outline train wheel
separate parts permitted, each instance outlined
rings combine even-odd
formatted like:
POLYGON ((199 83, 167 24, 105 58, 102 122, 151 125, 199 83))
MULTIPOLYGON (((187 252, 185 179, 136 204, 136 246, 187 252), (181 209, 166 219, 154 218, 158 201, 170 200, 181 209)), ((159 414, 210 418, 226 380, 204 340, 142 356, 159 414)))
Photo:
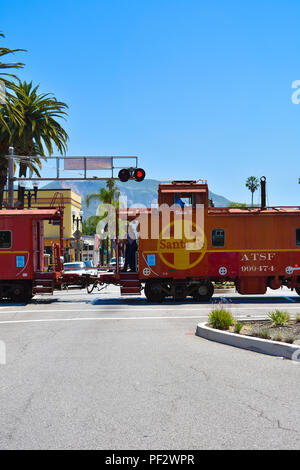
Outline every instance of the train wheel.
POLYGON ((186 285, 182 284, 180 284, 175 286, 174 300, 177 301, 183 301, 186 299, 187 291, 186 285))
POLYGON ((165 296, 165 295, 162 290, 161 284, 158 282, 146 282, 144 292, 148 302, 155 302, 160 303, 164 300, 165 296))
POLYGON ((212 283, 210 282, 206 283, 200 284, 199 285, 196 290, 196 291, 193 295, 194 300, 201 301, 209 301, 211 298, 214 292, 214 287, 212 283))
POLYGON ((30 301, 33 296, 32 293, 32 289, 29 289, 29 287, 24 285, 15 285, 13 288, 10 296, 11 296, 12 301, 17 302, 26 302, 30 301))

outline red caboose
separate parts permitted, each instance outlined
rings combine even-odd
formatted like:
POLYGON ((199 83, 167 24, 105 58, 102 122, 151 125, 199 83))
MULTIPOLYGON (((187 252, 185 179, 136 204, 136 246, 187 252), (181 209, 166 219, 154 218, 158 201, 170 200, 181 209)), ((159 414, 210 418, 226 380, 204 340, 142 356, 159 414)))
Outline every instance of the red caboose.
MULTIPOLYGON (((26 210, 0 210, 0 258, 1 262, 0 277, 0 298, 9 298, 15 301, 25 301, 31 299, 35 293, 52 293, 56 282, 56 278, 60 276, 60 272, 44 272, 44 221, 61 220, 61 212, 57 209, 39 209, 35 210, 30 209, 26 210)), ((59 248, 57 251, 57 266, 59 267, 59 248)))
MULTIPOLYGON (((274 290, 284 285, 300 293, 300 277, 293 271, 294 267, 300 265, 300 207, 265 207, 265 200, 260 207, 247 208, 213 207, 208 198, 208 187, 206 181, 176 182, 159 185, 158 200, 159 208, 135 210, 128 209, 126 213, 128 220, 139 219, 138 260, 137 274, 117 272, 115 277, 120 280, 121 292, 127 294, 140 292, 142 285, 145 284, 145 294, 149 301, 161 301, 167 296, 182 300, 190 295, 198 300, 209 300, 213 294, 213 282, 223 283, 227 281, 234 282, 237 290, 240 294, 264 294, 268 286, 274 290), (187 215, 186 222, 184 220, 184 211, 187 215), (200 218, 196 217, 200 210, 200 218), (167 212, 172 205, 172 211, 167 212)), ((124 219, 124 211, 120 210, 120 217, 124 219)))

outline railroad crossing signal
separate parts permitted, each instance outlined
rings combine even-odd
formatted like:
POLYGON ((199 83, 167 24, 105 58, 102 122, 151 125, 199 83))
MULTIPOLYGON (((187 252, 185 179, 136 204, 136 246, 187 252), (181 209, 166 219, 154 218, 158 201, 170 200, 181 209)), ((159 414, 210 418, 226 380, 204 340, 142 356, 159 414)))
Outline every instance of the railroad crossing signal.
POLYGON ((79 240, 82 236, 82 232, 80 230, 76 230, 73 234, 74 238, 77 240, 79 240))
POLYGON ((35 156, 22 156, 14 154, 14 147, 9 147, 9 155, 4 156, 8 159, 9 179, 8 181, 13 188, 13 181, 43 181, 66 180, 68 181, 97 180, 117 179, 115 172, 116 170, 125 174, 129 175, 128 179, 136 179, 136 181, 142 181, 145 176, 144 170, 138 167, 138 157, 134 156, 50 156, 45 159, 53 174, 48 174, 44 177, 33 176, 31 171, 29 176, 25 177, 15 177, 14 172, 14 162, 20 163, 21 162, 29 167, 34 162, 35 156), (61 172, 80 172, 80 175, 65 174, 61 172), (51 167, 51 163, 54 163, 54 167, 51 167))
POLYGON ((144 180, 146 174, 144 169, 140 168, 124 168, 119 171, 118 177, 121 182, 126 182, 130 179, 134 179, 138 182, 140 182, 144 180))
POLYGON ((14 207, 14 182, 19 182, 32 181, 62 181, 60 180, 71 181, 98 180, 117 179, 115 171, 120 169, 118 177, 119 180, 125 182, 132 178, 138 181, 143 181, 145 177, 145 171, 138 167, 138 158, 135 156, 96 156, 92 157, 82 156, 51 156, 47 157, 47 163, 55 162, 56 168, 51 168, 54 172, 53 175, 48 172, 46 177, 33 175, 31 170, 29 176, 14 177, 14 162, 26 164, 30 168, 36 157, 32 156, 26 156, 14 155, 14 147, 9 147, 9 154, 4 157, 8 160, 7 182, 8 192, 8 206, 14 207), (62 177, 62 171, 73 171, 80 172, 80 175, 74 176, 70 175, 66 176, 66 172, 62 177), (130 167, 125 167, 125 162, 130 162, 130 167), (120 161, 122 161, 122 166, 120 166, 120 161), (94 175, 100 172, 100 175, 94 175), (110 170, 110 174, 106 173, 110 170))

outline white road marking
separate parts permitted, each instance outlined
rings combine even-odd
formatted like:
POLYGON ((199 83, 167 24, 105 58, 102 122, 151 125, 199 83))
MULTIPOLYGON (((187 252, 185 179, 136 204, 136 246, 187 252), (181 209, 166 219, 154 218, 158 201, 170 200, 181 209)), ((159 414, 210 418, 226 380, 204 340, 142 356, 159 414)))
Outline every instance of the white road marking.
MULTIPOLYGON (((220 307, 217 303, 209 306, 192 308, 185 306, 176 308, 176 306, 168 308, 156 308, 153 306, 146 308, 141 308, 128 305, 116 308, 110 308, 106 305, 104 309, 97 309, 98 305, 95 305, 95 308, 91 309, 82 308, 80 309, 40 309, 8 310, 3 310, 2 314, 3 313, 18 313, 22 314, 27 313, 43 313, 74 312, 93 312, 97 313, 106 312, 120 312, 120 310, 128 311, 130 309, 135 312, 144 311, 149 311, 149 309, 157 311, 166 311, 164 312, 173 311, 204 311, 211 310, 214 308, 220 307)), ((265 310, 267 313, 271 309, 280 307, 280 305, 286 305, 284 304, 279 304, 260 306, 245 307, 241 305, 233 307, 232 305, 226 305, 226 309, 231 311, 242 310, 265 310)), ((300 305, 298 306, 286 306, 287 310, 296 309, 300 310, 300 305)), ((1 308, 0 313, 1 315, 1 308)))
MULTIPOLYGON (((117 321, 140 320, 165 320, 192 319, 196 319, 198 320, 202 318, 206 318, 208 317, 199 315, 197 316, 172 316, 150 317, 103 317, 99 318, 91 317, 83 317, 61 318, 40 319, 18 320, 10 320, 0 321, 0 324, 17 324, 36 323, 59 322, 65 322, 88 321, 117 321)), ((255 319, 259 320, 264 318, 255 317, 255 319)))
POLYGON ((168 317, 164 316, 160 317, 100 317, 102 318, 96 317, 80 317, 64 318, 38 319, 20 320, 16 320, 0 321, 0 324, 5 324, 28 323, 34 323, 53 322, 57 322, 80 321, 116 321, 125 320, 123 321, 130 320, 153 320, 176 319, 193 319, 206 318, 206 316, 201 316, 189 316, 173 317, 175 316, 168 317))

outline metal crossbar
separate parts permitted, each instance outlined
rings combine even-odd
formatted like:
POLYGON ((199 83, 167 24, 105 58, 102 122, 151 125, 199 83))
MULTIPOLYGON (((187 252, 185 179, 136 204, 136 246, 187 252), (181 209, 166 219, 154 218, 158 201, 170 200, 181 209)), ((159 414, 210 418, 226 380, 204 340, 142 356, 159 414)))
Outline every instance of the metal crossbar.
MULTIPOLYGON (((48 177, 39 177, 31 175, 27 177, 10 177, 15 181, 45 181, 66 180, 71 181, 96 180, 119 179, 114 173, 114 170, 118 170, 123 168, 127 168, 134 171, 138 166, 138 156, 49 156, 51 157, 45 157, 45 161, 52 160, 56 161, 56 176, 48 177), (65 177, 61 176, 61 171, 83 171, 83 174, 79 177, 65 177), (111 171, 111 176, 91 176, 87 173, 92 171, 96 172, 103 171, 111 171), (118 165, 118 160, 126 160, 132 160, 132 164, 129 166, 118 165)), ((12 153, 5 157, 9 160, 14 160, 18 162, 27 163, 34 162, 35 158, 39 158, 32 156, 20 156, 12 153)))

